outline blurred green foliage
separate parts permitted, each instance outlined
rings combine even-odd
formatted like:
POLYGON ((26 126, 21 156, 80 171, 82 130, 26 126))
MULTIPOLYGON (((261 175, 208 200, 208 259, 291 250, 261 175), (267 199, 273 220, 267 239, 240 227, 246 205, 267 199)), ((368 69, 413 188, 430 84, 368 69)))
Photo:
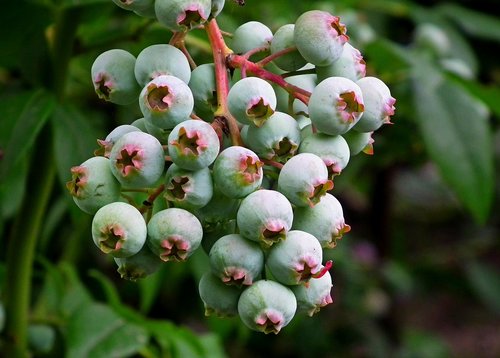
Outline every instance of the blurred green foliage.
MULTIPOLYGON (((90 240, 90 217, 78 211, 64 187, 71 167, 89 158, 96 146, 94 142, 119 124, 130 123, 141 115, 137 106, 120 107, 97 100, 90 79, 90 66, 97 55, 111 48, 123 48, 136 55, 147 45, 167 42, 172 34, 160 25, 118 8, 109 0, 36 0, 3 3, 0 15, 0 196, 0 303, 0 327, 3 331, 0 352, 10 343, 6 332, 13 324, 10 317, 24 317, 30 349, 34 356, 101 357, 117 356, 164 357, 295 357, 396 357, 499 356, 498 328, 500 324, 499 214, 498 167, 500 156, 500 66, 496 55, 500 49, 500 19, 494 15, 497 1, 338 0, 334 1, 248 0, 243 8, 228 0, 218 20, 221 28, 230 32, 245 21, 259 20, 274 30, 310 9, 322 9, 341 16, 353 44, 360 49, 367 63, 368 73, 384 79, 397 99, 394 126, 386 126, 375 134, 375 157, 356 156, 336 182, 334 193, 343 203, 347 221, 354 228, 332 253, 335 303, 312 318, 298 317, 278 336, 263 336, 246 330, 237 319, 222 320, 202 317, 203 307, 197 293, 197 281, 208 265, 202 250, 186 265, 170 265, 139 284, 119 280, 112 260, 101 257, 90 240), (17 316, 10 310, 13 300, 6 277, 29 275, 29 316, 17 316), (27 272, 10 272, 13 249, 22 258, 29 238, 35 238, 33 265, 27 272)), ((186 45, 198 63, 211 62, 210 49, 204 31, 192 31, 186 45)))

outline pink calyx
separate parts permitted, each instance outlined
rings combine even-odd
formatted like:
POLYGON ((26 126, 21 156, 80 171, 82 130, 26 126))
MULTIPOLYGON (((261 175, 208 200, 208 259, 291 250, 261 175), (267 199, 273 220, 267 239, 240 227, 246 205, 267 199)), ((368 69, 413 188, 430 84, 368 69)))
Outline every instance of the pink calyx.
POLYGON ((246 286, 252 285, 253 281, 253 277, 248 273, 248 271, 240 267, 233 266, 229 266, 224 269, 224 274, 221 278, 224 283, 228 285, 235 285, 239 286, 244 285, 248 285, 246 286))
POLYGON ((186 261, 190 247, 190 243, 186 240, 180 235, 171 235, 166 238, 162 240, 160 245, 163 250, 160 255, 160 259, 166 262, 171 260, 174 261, 186 261))
POLYGON ((255 322, 261 331, 262 331, 266 334, 271 333, 277 334, 283 326, 284 322, 284 318, 282 313, 273 309, 266 309, 255 318, 255 322))
POLYGON ((294 270, 296 271, 297 275, 297 282, 305 282, 312 278, 316 274, 321 270, 321 264, 316 256, 311 255, 307 254, 300 258, 294 266, 294 270))
POLYGON ((109 100, 110 95, 113 90, 114 85, 113 81, 109 78, 107 74, 103 72, 101 72, 96 75, 94 82, 94 87, 99 98, 107 100, 109 100))
POLYGON ((173 95, 170 89, 167 85, 158 85, 153 83, 148 86, 147 91, 147 102, 152 111, 161 112, 165 112, 169 110, 173 102, 173 95))
POLYGON ((144 166, 142 161, 143 157, 143 149, 140 147, 133 144, 126 144, 121 150, 116 159, 116 166, 122 174, 123 176, 127 176, 140 170, 144 166))
POLYGON ((239 171, 242 177, 242 181, 246 183, 251 184, 259 180, 261 176, 261 168, 263 164, 259 159, 249 155, 245 155, 240 158, 240 162, 239 171))
POLYGON ((118 224, 111 224, 106 226, 101 229, 101 236, 99 240, 99 247, 103 252, 107 254, 111 252, 120 250, 126 238, 126 234, 124 229, 118 224))
POLYGON ((271 246, 276 243, 285 239, 287 230, 283 221, 278 219, 268 219, 264 225, 261 229, 261 233, 259 239, 261 241, 268 246, 271 246))
POLYGON ((312 276, 312 278, 316 279, 320 278, 326 274, 331 268, 333 266, 333 262, 334 261, 330 260, 325 263, 325 264, 317 273, 312 276))
POLYGON ((258 127, 262 126, 265 122, 274 112, 270 104, 262 97, 256 97, 251 100, 247 108, 246 113, 251 119, 254 124, 258 127))
POLYGON ((72 196, 77 197, 81 197, 82 194, 80 189, 84 188, 87 183, 88 179, 88 171, 86 167, 80 166, 75 166, 71 168, 72 180, 67 182, 66 186, 72 196))
POLYGON ((186 28, 190 29, 207 20, 207 16, 203 14, 203 9, 199 5, 195 4, 190 4, 192 5, 186 7, 185 11, 178 15, 176 23, 179 25, 185 26, 186 28))
POLYGON ((383 123, 386 124, 393 124, 390 120, 390 116, 394 115, 395 111, 395 107, 396 99, 392 97, 389 97, 384 104, 383 109, 383 117, 384 115, 383 123))
POLYGON ((174 140, 171 144, 179 148, 180 152, 187 156, 197 156, 201 154, 208 148, 208 144, 206 140, 200 132, 196 130, 188 130, 184 127, 179 128, 178 140, 174 140))
POLYGON ((330 34, 334 37, 338 37, 338 41, 343 45, 344 44, 349 40, 349 36, 345 34, 347 30, 345 25, 344 24, 340 22, 340 18, 338 16, 334 16, 332 15, 330 19, 330 34))
POLYGON ((333 189, 334 185, 333 181, 328 179, 329 180, 318 180, 314 183, 310 189, 308 194, 307 195, 307 202, 310 207, 314 207, 320 201, 322 196, 323 196, 329 191, 333 189))
POLYGON ((337 100, 337 106, 336 106, 342 120, 346 123, 353 123, 361 114, 364 110, 364 104, 362 98, 357 96, 354 91, 348 91, 340 94, 337 100))

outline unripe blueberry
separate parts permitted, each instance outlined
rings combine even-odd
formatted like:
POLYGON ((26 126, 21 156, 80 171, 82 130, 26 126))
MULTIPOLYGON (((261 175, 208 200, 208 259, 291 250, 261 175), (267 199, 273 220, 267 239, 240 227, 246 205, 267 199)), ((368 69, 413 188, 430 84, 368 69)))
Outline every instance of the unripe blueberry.
POLYGON ((328 170, 325 164, 321 158, 314 154, 308 153, 300 153, 287 161, 281 170, 278 179, 278 190, 286 196, 291 203, 300 206, 313 206, 318 203, 321 198, 328 191, 333 188, 333 182, 328 179, 328 170))
POLYGON ((206 272, 201 278, 198 287, 199 294, 204 304, 205 312, 205 316, 228 317, 237 315, 238 311, 238 301, 242 291, 242 288, 232 285, 226 285, 217 277, 210 272, 206 272))
POLYGON ((212 5, 210 0, 192 0, 188 1, 184 0, 155 0, 155 10, 157 18, 162 24, 172 31, 186 31, 194 28, 207 21, 211 13, 212 5))
POLYGON ((121 49, 113 49, 104 52, 98 56, 92 64, 91 75, 94 88, 99 98, 106 100, 119 105, 124 105, 129 104, 136 100, 140 89, 133 75, 136 59, 133 55, 126 51, 121 49))
POLYGON ((188 83, 190 79, 191 73, 189 62, 183 52, 174 46, 167 44, 155 44, 144 48, 139 54, 135 63, 134 71, 135 77, 140 86, 143 87, 153 79, 161 75, 169 75, 177 77, 185 83, 188 83))
POLYGON ((215 18, 222 10, 225 4, 225 0, 211 0, 211 9, 210 18, 215 18))
POLYGON ((330 64, 338 59, 341 55, 343 50, 343 46, 349 39, 346 33, 346 26, 340 22, 340 18, 324 11, 316 10, 304 12, 296 21, 294 31, 294 37, 297 48, 303 57, 309 62, 318 66, 324 66, 330 64))
POLYGON ((246 326, 253 330, 266 333, 272 333, 276 334, 291 321, 295 314, 297 308, 297 304, 295 296, 289 288, 277 282, 269 280, 259 280, 244 290, 238 302, 238 312, 241 319, 246 326))
POLYGON ((160 128, 169 129, 182 122, 189 119, 194 107, 194 100, 191 91, 186 83, 174 76, 166 75, 162 75, 155 78, 146 85, 141 92, 139 99, 139 103, 141 111, 147 121, 160 128))
POLYGON ((186 210, 178 208, 171 208, 162 210, 153 215, 147 226, 148 234, 147 244, 153 253, 159 256, 162 261, 184 261, 200 246, 203 235, 202 225, 195 216, 186 210))
POLYGON ((217 276, 220 280, 226 284, 237 285, 251 285, 255 280, 259 278, 264 268, 264 254, 257 243, 247 240, 238 234, 229 234, 218 239, 213 245, 209 253, 210 266, 213 274, 217 276))
POLYGON ((322 277, 310 280, 307 285, 300 285, 292 286, 291 288, 297 300, 297 312, 303 312, 311 316, 319 312, 321 308, 333 302, 331 295, 332 281, 330 273, 327 271, 322 277))
POLYGON ((199 120, 187 120, 177 125, 170 134, 168 140, 168 151, 174 163, 182 168, 190 170, 198 170, 209 166, 216 158, 219 152, 220 144, 218 136, 212 126, 206 122, 199 120))
POLYGON ((246 77, 236 82, 229 91, 227 99, 230 112, 241 124, 253 124, 260 127, 275 111, 277 102, 276 95, 271 85, 266 81, 257 77, 246 77))
MULTIPOLYGON (((260 22, 254 21, 249 21, 239 26, 234 32, 231 44, 231 47, 235 53, 243 54, 256 48, 268 47, 273 37, 272 31, 267 26, 260 22)), ((264 51, 265 53, 269 51, 264 51)))
POLYGON ((144 132, 148 132, 148 130, 147 130, 144 117, 142 117, 133 121, 131 124, 133 126, 144 132))
POLYGON ((123 258, 119 258, 115 257, 114 260, 118 267, 117 271, 123 279, 134 281, 138 279, 144 278, 156 272, 160 267, 163 262, 149 249, 147 245, 144 245, 139 252, 131 256, 123 258))
POLYGON ((215 78, 215 68, 213 63, 207 63, 199 66, 194 69, 191 74, 191 78, 189 82, 189 86, 192 92, 194 99, 194 106, 196 114, 206 120, 210 117, 211 120, 217 107, 217 98, 215 78))
POLYGON ((266 262, 267 267, 275 279, 285 285, 296 285, 308 282, 314 275, 319 273, 322 269, 322 249, 318 240, 312 235, 306 232, 298 230, 289 231, 285 240, 273 245, 268 255, 266 262))
POLYGON ((161 128, 144 119, 144 125, 146 129, 145 132, 152 135, 153 136, 163 145, 169 144, 168 143, 168 137, 171 133, 171 129, 167 129, 161 128))
POLYGON ((106 137, 104 140, 97 140, 98 144, 101 147, 95 151, 95 155, 102 155, 105 157, 109 158, 110 153, 113 146, 115 142, 125 134, 130 132, 139 131, 141 130, 135 126, 131 125, 120 125, 112 130, 106 137))
POLYGON ((354 130, 350 130, 342 135, 346 141, 349 147, 351 157, 362 152, 372 156, 374 152, 373 147, 374 139, 372 138, 373 132, 359 132, 354 130))
POLYGON ((294 212, 293 229, 304 231, 314 236, 320 243, 323 248, 335 248, 337 239, 341 239, 344 234, 350 231, 350 226, 345 223, 345 221, 341 204, 333 195, 328 193, 313 207, 297 207, 294 212))
POLYGON ((215 183, 227 197, 234 198, 242 198, 259 188, 262 182, 263 176, 263 172, 262 168, 263 164, 255 153, 249 149, 238 146, 231 146, 221 152, 215 161, 213 169, 213 178, 215 183))
POLYGON ((263 158, 280 162, 284 162, 295 154, 300 143, 300 130, 296 120, 288 114, 281 112, 274 112, 262 126, 258 127, 251 125, 248 126, 245 144, 256 153, 263 158))
POLYGON ((112 0, 116 5, 126 10, 132 11, 141 16, 151 18, 155 18, 154 4, 154 0, 112 0))
POLYGON ((391 95, 390 91, 386 84, 378 78, 369 76, 371 77, 364 77, 356 82, 362 92, 364 104, 364 111, 363 115, 353 128, 354 130, 362 132, 371 132, 377 130, 384 124, 391 124, 390 120, 390 116, 394 115, 395 109, 394 105, 396 101, 391 95))
POLYGON ((114 257, 122 258, 131 256, 139 252, 146 240, 147 233, 147 229, 145 221, 141 213, 133 206, 129 204, 121 202, 114 202, 104 206, 97 211, 92 222, 92 235, 94 243, 101 251, 114 257))
POLYGON ((181 168, 175 164, 172 164, 168 169, 165 176, 165 198, 176 206, 184 209, 191 210, 201 208, 208 204, 213 195, 213 186, 211 174, 209 169, 205 168, 195 171, 191 171, 181 168))
POLYGON ((250 194, 242 200, 237 215, 237 224, 241 235, 247 239, 262 243, 266 248, 286 238, 286 234, 290 230, 293 219, 293 212, 291 204, 284 195, 279 192, 272 190, 260 189, 250 194))
POLYGON ((104 157, 92 157, 84 162, 79 166, 71 167, 72 179, 66 185, 71 194, 76 205, 83 211, 89 214, 94 214, 97 210, 105 205, 119 200, 120 194, 120 184, 111 172, 110 160, 104 157))
POLYGON ((316 66, 316 72, 318 76, 318 80, 321 81, 329 77, 334 77, 334 76, 347 78, 355 82, 366 75, 366 64, 359 50, 355 48, 348 42, 344 44, 342 55, 338 59, 329 65, 325 66, 316 66))
MULTIPOLYGON (((290 112, 290 107, 289 102, 291 99, 293 100, 292 105, 293 113, 289 113, 294 116, 308 114, 308 106, 301 101, 297 99, 290 98, 290 96, 282 87, 277 87, 276 93, 283 93, 284 91, 284 96, 278 97, 281 101, 278 105, 282 112, 290 112)), ((300 75, 296 75, 287 77, 286 76, 285 81, 291 84, 307 91, 312 92, 316 86, 317 78, 317 74, 304 74, 300 75)), ((314 69, 314 66, 310 64, 307 64, 298 70, 309 70, 314 69)))
POLYGON ((312 93, 308 105, 310 118, 314 126, 321 132, 331 135, 343 134, 351 128, 359 121, 363 114, 364 108, 363 94, 359 86, 349 79, 342 77, 329 77, 318 84, 312 93))
POLYGON ((333 179, 334 176, 340 174, 342 170, 346 167, 349 161, 350 155, 349 147, 345 139, 341 135, 332 136, 320 133, 313 133, 302 140, 299 150, 300 153, 311 153, 320 157, 324 162, 327 167, 330 179, 333 179))
POLYGON ((201 209, 196 211, 196 215, 206 224, 213 224, 233 220, 235 221, 238 209, 241 201, 240 199, 228 198, 225 194, 225 188, 221 189, 215 184, 213 187, 213 196, 207 205, 201 209))
POLYGON ((165 161, 164 156, 164 152, 161 144, 156 138, 149 134, 137 131, 125 134, 116 142, 111 151, 110 156, 111 169, 114 175, 123 186, 127 186, 133 188, 139 188, 151 186, 156 183, 163 173, 165 161))
MULTIPOLYGON (((275 33, 272 39, 270 46, 270 53, 273 54, 291 47, 295 47, 294 34, 294 24, 287 24, 280 27, 275 33)), ((297 50, 291 52, 277 58, 273 62, 281 69, 287 71, 295 71, 299 69, 304 66, 307 62, 297 50)))

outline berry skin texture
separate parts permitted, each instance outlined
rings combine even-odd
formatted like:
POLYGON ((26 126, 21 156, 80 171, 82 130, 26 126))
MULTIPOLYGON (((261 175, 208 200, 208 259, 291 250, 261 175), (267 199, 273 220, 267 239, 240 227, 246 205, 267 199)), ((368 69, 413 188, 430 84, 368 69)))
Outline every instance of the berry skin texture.
POLYGON ((144 245, 147 234, 147 229, 145 221, 141 213, 133 206, 129 204, 121 202, 114 202, 104 206, 97 211, 92 222, 92 235, 94 243, 101 251, 114 257, 123 258, 131 256, 139 252, 144 245))
POLYGON ((206 120, 213 118, 213 114, 217 107, 217 100, 215 76, 215 67, 213 63, 206 63, 208 64, 203 64, 197 67, 192 71, 189 86, 193 94, 195 111, 197 115, 206 120))
POLYGON ((155 78, 144 87, 139 97, 139 103, 141 111, 148 123, 164 129, 171 129, 181 122, 189 119, 194 107, 194 98, 188 85, 176 77, 168 75, 162 75, 155 78))
POLYGON ((140 188, 152 186, 158 181, 163 173, 165 161, 164 158, 164 152, 161 143, 152 135, 138 131, 125 134, 116 142, 111 151, 110 156, 111 169, 114 175, 123 186, 134 188, 140 188))
POLYGON ((244 290, 239 299, 238 304, 238 312, 241 319, 244 324, 251 329, 257 331, 267 334, 271 333, 278 334, 282 328, 286 326, 294 317, 297 307, 297 302, 294 294, 289 288, 277 282, 270 280, 259 280, 244 290))
POLYGON ((394 105, 396 101, 391 95, 390 91, 386 84, 378 78, 369 76, 371 77, 364 77, 356 82, 362 91, 364 102, 364 113, 360 120, 356 124, 353 129, 360 132, 371 132, 377 130, 384 124, 391 124, 390 117, 394 115, 395 109, 394 105))
POLYGON ((241 235, 247 239, 260 243, 265 247, 269 247, 276 243, 286 239, 286 233, 290 230, 293 220, 293 210, 291 204, 283 194, 274 190, 260 189, 250 194, 242 200, 237 215, 237 224, 241 235))
POLYGON ((345 43, 341 57, 329 65, 327 66, 317 66, 316 71, 319 81, 321 81, 329 77, 334 77, 334 76, 347 78, 355 82, 366 76, 366 64, 359 50, 355 48, 349 43, 345 43))
MULTIPOLYGON (((271 42, 270 49, 270 53, 273 54, 283 50, 291 47, 295 47, 294 34, 294 24, 287 24, 280 27, 275 33, 271 42)), ((277 58, 273 62, 281 69, 285 71, 295 71, 306 65, 307 62, 297 50, 277 58)))
POLYGON ((308 153, 300 153, 288 160, 284 165, 280 172, 278 179, 278 191, 285 195, 289 201, 297 206, 313 206, 318 203, 321 198, 325 193, 333 188, 333 182, 328 179, 328 170, 325 164, 321 158, 314 154, 308 153))
POLYGON ((135 63, 134 72, 135 77, 140 86, 143 87, 153 79, 161 75, 171 75, 177 77, 185 83, 190 82, 191 71, 188 60, 181 50, 169 44, 156 44, 144 48, 138 55, 135 63))
POLYGON ((346 141, 349 147, 351 157, 358 154, 362 152, 369 155, 373 155, 374 151, 373 147, 374 139, 372 138, 373 132, 359 132, 355 130, 350 130, 342 135, 346 141))
POLYGON ((201 224, 197 218, 187 210, 176 208, 168 208, 160 211, 153 215, 147 226, 148 235, 147 244, 153 253, 160 257, 164 261, 184 261, 200 246, 203 234, 203 230, 201 224))
POLYGON ((251 285, 256 279, 260 278, 261 273, 264 268, 264 254, 257 243, 247 240, 238 234, 230 234, 222 237, 216 241, 210 250, 209 257, 211 269, 213 274, 226 284, 239 286, 244 285, 251 285))
POLYGON ((206 22, 211 13, 211 0, 192 0, 188 1, 184 0, 155 0, 155 10, 158 21, 172 31, 186 31, 194 28, 206 22))
POLYGON ((353 127, 362 117, 364 110, 363 94, 360 87, 354 82, 344 77, 329 77, 318 84, 312 93, 310 99, 308 106, 310 119, 318 131, 331 135, 343 134, 353 127))
POLYGON ((314 275, 319 273, 323 267, 322 264, 322 249, 318 240, 312 235, 306 232, 298 230, 292 230, 288 232, 286 240, 280 242, 274 245, 269 252, 266 262, 267 267, 275 279, 279 282, 286 285, 297 285, 307 283, 314 275))
POLYGON ((125 134, 130 132, 139 131, 140 129, 132 125, 120 125, 112 130, 106 137, 104 140, 97 140, 100 147, 95 153, 97 155, 102 155, 109 158, 110 153, 113 146, 115 142, 125 134))
POLYGON ((260 187, 263 177, 262 163, 254 152, 244 147, 236 146, 231 146, 221 152, 215 161, 213 169, 213 178, 216 186, 220 188, 224 195, 230 198, 243 198, 260 187))
POLYGON ((155 255, 150 250, 147 245, 144 245, 139 252, 131 256, 124 258, 113 258, 118 267, 116 271, 120 274, 121 278, 133 281, 144 278, 156 272, 160 267, 163 262, 155 255))
POLYGON ((229 91, 227 99, 229 110, 234 117, 242 124, 252 124, 260 127, 275 111, 277 103, 276 95, 271 85, 266 81, 257 77, 246 77, 236 82, 229 91))
POLYGON ((209 123, 199 120, 187 120, 174 127, 168 138, 168 152, 175 164, 182 168, 190 170, 198 170, 207 167, 213 163, 219 153, 220 143, 217 134, 209 123))
POLYGON ((135 57, 127 51, 120 49, 111 49, 100 54, 93 63, 91 69, 91 76, 95 91, 99 98, 120 105, 126 105, 134 102, 137 98, 140 88, 137 83, 133 74, 136 61, 135 57))
POLYGON ((327 271, 322 277, 315 279, 309 281, 308 285, 302 285, 292 286, 291 288, 297 300, 297 311, 306 313, 310 317, 319 312, 321 308, 334 302, 331 296, 332 280, 330 273, 327 271))
MULTIPOLYGON (((254 21, 249 21, 239 26, 234 32, 232 40, 231 47, 235 53, 243 54, 256 48, 268 47, 273 37, 272 31, 267 26, 260 22, 254 21)), ((263 51, 266 53, 269 51, 263 51)))
POLYGON ((99 209, 105 205, 119 200, 120 194, 120 185, 116 178, 113 176, 110 165, 110 159, 103 157, 92 157, 84 162, 79 166, 71 167, 72 179, 66 185, 71 194, 76 205, 83 211, 89 214, 95 214, 99 209))
POLYGON ((337 240, 342 238, 344 234, 350 231, 350 226, 345 223, 345 221, 341 204, 333 195, 328 193, 321 198, 320 202, 313 207, 306 207, 296 208, 294 212, 294 219, 292 227, 295 230, 301 230, 307 232, 315 237, 320 243, 323 248, 333 248, 337 245, 337 240))
POLYGON ((179 167, 175 164, 171 164, 166 173, 165 178, 165 198, 171 203, 178 207, 190 210, 202 208, 210 201, 213 195, 213 184, 211 174, 209 169, 205 168, 195 171, 190 171, 179 167))
POLYGON ((205 316, 228 317, 234 316, 238 314, 238 301, 242 291, 242 288, 232 285, 226 285, 217 277, 210 272, 206 272, 201 278, 198 287, 200 297, 204 304, 205 312, 205 316))
POLYGON ((340 22, 340 18, 324 11, 316 10, 312 10, 304 13, 296 20, 294 31, 294 40, 298 50, 303 57, 309 62, 317 66, 325 66, 330 64, 337 60, 341 56, 344 45, 349 39, 346 33, 346 27, 340 22))

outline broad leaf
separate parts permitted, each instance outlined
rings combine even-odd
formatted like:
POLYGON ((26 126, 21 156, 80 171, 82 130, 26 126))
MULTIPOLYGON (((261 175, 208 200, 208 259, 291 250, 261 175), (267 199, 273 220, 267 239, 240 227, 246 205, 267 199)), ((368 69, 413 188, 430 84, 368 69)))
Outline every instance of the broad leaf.
POLYGON ((489 309, 498 314, 500 314, 500 275, 496 269, 488 265, 473 261, 467 263, 465 266, 466 275, 470 285, 474 292, 478 297, 489 309))
POLYGON ((415 63, 414 74, 414 102, 417 121, 428 152, 434 162, 438 165, 443 177, 478 222, 484 222, 488 216, 493 197, 494 181, 492 138, 488 121, 489 115, 486 107, 457 84, 447 79, 429 63, 423 60, 415 63))

